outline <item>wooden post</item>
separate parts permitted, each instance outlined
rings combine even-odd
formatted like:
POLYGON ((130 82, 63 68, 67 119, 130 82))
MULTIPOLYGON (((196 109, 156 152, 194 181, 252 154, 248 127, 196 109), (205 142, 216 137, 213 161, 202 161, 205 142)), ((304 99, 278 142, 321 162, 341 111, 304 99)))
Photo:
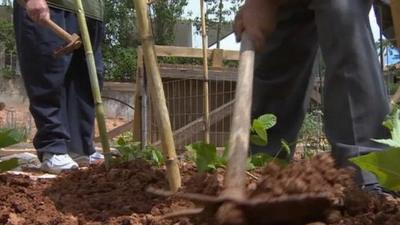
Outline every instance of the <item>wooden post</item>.
POLYGON ((208 62, 208 40, 206 28, 206 24, 205 19, 206 13, 204 5, 204 0, 200 0, 201 20, 202 39, 203 57, 204 82, 203 87, 204 97, 203 101, 204 101, 203 105, 204 109, 204 139, 205 143, 209 143, 210 141, 210 130, 209 109, 209 89, 208 62))
POLYGON ((395 33, 397 44, 397 45, 400 49, 400 1, 398 0, 391 0, 391 10, 392 12, 393 22, 395 33))
POLYGON ((75 0, 75 6, 76 8, 78 21, 83 41, 85 52, 87 65, 90 79, 91 87, 92 92, 94 100, 96 112, 96 117, 100 135, 102 147, 105 158, 105 162, 106 168, 110 168, 111 159, 111 155, 110 148, 105 120, 105 116, 99 85, 97 73, 94 56, 91 43, 88 29, 85 15, 83 7, 81 0, 75 0))
POLYGON ((152 34, 148 17, 148 8, 146 0, 133 0, 135 6, 137 17, 137 22, 140 36, 143 48, 144 59, 150 91, 152 103, 155 112, 155 116, 158 124, 162 147, 165 159, 167 171, 167 177, 171 191, 175 192, 181 187, 181 180, 175 147, 172 133, 170 120, 165 98, 164 91, 155 53, 154 44, 154 40, 152 34))

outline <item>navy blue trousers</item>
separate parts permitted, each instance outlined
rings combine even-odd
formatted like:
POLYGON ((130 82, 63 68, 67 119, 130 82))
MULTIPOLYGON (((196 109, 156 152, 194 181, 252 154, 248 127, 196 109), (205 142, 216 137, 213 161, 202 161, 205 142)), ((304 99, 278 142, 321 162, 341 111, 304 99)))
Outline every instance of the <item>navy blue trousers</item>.
MULTIPOLYGON (((340 167, 350 165, 348 158, 382 150, 385 146, 372 142, 372 138, 387 138, 388 134, 382 123, 389 111, 389 104, 383 77, 378 58, 368 16, 373 0, 312 0, 310 4, 292 8, 282 8, 279 14, 279 21, 276 30, 268 41, 265 51, 257 55, 256 59, 252 113, 254 118, 266 113, 274 113, 277 117, 279 123, 269 131, 269 144, 265 147, 252 146, 252 152, 267 152, 275 155, 281 147, 281 138, 291 143, 295 143, 307 109, 311 88, 313 84, 312 68, 318 47, 321 48, 323 57, 326 64, 326 73, 324 79, 323 107, 325 131, 332 148, 332 153, 340 167)), ((376 179, 372 174, 360 171, 358 178, 359 184, 368 184, 377 183, 376 179)))
MULTIPOLYGON (((34 147, 38 150, 39 159, 43 152, 59 154, 71 152, 83 155, 89 155, 94 153, 93 134, 95 111, 86 61, 83 47, 67 55, 57 58, 53 57, 53 51, 57 48, 64 45, 64 41, 57 36, 49 29, 35 23, 27 16, 26 11, 15 2, 14 7, 14 24, 18 54, 22 75, 30 104, 30 111, 34 119, 37 128, 37 132, 33 140, 34 147)), ((102 22, 88 18, 88 27, 95 57, 100 85, 102 85, 103 75, 103 66, 101 50, 101 46, 104 36, 104 26, 102 22)), ((74 13, 58 9, 50 8, 52 20, 70 33, 80 34, 77 19, 74 13)))

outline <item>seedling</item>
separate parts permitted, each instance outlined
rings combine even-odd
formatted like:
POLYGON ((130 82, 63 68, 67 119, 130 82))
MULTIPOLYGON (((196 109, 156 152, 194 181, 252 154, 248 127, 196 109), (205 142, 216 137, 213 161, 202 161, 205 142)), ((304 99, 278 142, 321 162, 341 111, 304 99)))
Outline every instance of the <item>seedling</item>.
POLYGON ((395 106, 392 113, 388 117, 388 119, 383 122, 383 125, 391 131, 391 139, 380 139, 378 140, 374 139, 374 141, 383 144, 390 146, 386 150, 378 152, 374 152, 369 154, 357 157, 351 158, 350 160, 364 170, 371 172, 375 174, 381 186, 390 190, 396 191, 400 191, 400 165, 399 161, 400 157, 400 118, 399 120, 400 112, 399 107, 395 106))
MULTIPOLYGON (((17 143, 23 140, 23 134, 14 129, 0 129, 0 148, 3 148, 17 143)), ((14 158, 11 159, 3 161, 0 162, 0 172, 5 172, 13 169, 19 166, 18 159, 14 158)))
MULTIPOLYGON (((229 147, 226 145, 222 154, 218 154, 216 146, 213 144, 209 144, 200 142, 200 143, 191 144, 186 146, 185 147, 189 154, 191 159, 196 163, 197 168, 199 172, 211 172, 219 168, 226 168, 227 164, 229 147)), ((256 145, 264 146, 268 144, 267 130, 273 127, 276 123, 276 117, 271 114, 265 114, 253 120, 252 125, 250 129, 251 134, 250 139, 251 142, 256 145)), ((249 156, 246 166, 247 170, 253 170, 264 166, 268 163, 274 161, 279 163, 283 165, 287 164, 286 162, 277 158, 281 151, 285 151, 290 155, 290 148, 288 144, 282 139, 282 146, 280 150, 276 155, 272 156, 268 154, 264 153, 259 153, 249 156)))
POLYGON ((115 148, 118 150, 121 156, 121 160, 124 162, 131 161, 137 159, 143 159, 149 162, 154 165, 159 166, 163 165, 164 163, 164 159, 162 154, 160 150, 152 146, 147 146, 142 149, 141 147, 141 143, 133 140, 133 136, 129 133, 119 137, 116 142, 115 148))

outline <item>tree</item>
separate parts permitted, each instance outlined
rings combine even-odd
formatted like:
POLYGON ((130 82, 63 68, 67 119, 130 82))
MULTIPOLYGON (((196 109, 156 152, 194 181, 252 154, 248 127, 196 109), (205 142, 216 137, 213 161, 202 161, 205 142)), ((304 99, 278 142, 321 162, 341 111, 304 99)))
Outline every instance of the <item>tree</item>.
POLYGON ((175 27, 177 23, 181 17, 184 11, 184 7, 188 4, 187 0, 155 0, 151 5, 151 10, 154 16, 153 20, 154 30, 153 29, 156 44, 165 45, 169 45, 174 43, 175 37, 175 27))
MULTIPOLYGON (((238 11, 244 0, 205 0, 207 8, 206 13, 206 25, 208 29, 216 32, 216 38, 217 48, 221 47, 220 46, 220 41, 223 37, 222 36, 222 26, 233 21, 234 16, 238 11)), ((200 17, 195 17, 194 22, 198 33, 201 29, 200 17)))
POLYGON ((124 81, 133 79, 136 68, 136 57, 137 59, 136 49, 140 42, 137 38, 136 30, 136 25, 134 9, 132 0, 105 0, 105 28, 106 32, 104 41, 103 50, 105 69, 105 75, 107 80, 113 80, 124 81))

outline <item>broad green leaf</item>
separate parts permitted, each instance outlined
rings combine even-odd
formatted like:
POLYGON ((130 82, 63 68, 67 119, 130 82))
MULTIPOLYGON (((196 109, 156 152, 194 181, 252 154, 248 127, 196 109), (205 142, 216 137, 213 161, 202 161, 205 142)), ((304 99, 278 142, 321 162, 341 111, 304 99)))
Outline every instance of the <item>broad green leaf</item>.
POLYGON ((0 163, 0 172, 4 172, 9 171, 19 166, 19 162, 17 158, 13 158, 8 160, 2 161, 0 163))
POLYGON ((3 148, 11 145, 16 144, 23 140, 23 134, 14 129, 1 129, 0 132, 0 148, 3 148))
POLYGON ((380 140, 373 139, 373 141, 380 143, 385 144, 393 148, 395 148, 400 147, 400 121, 399 117, 400 115, 400 111, 398 107, 395 107, 393 111, 386 121, 383 124, 383 125, 391 130, 391 139, 386 139, 380 140))
POLYGON ((379 152, 375 152, 365 155, 357 157, 352 158, 349 160, 357 165, 362 169, 373 173, 376 175, 379 182, 383 187, 390 190, 399 191, 400 189, 400 165, 399 161, 400 157, 400 149, 396 148, 395 149, 391 149, 379 152))
POLYGON ((267 145, 267 140, 262 139, 262 138, 257 135, 253 134, 250 135, 250 140, 252 144, 260 146, 264 146, 267 145))
POLYGON ((269 129, 276 125, 277 119, 275 115, 271 114, 266 114, 261 116, 257 119, 257 120, 261 122, 263 125, 265 129, 269 129))
POLYGON ((263 123, 261 122, 263 121, 258 120, 254 120, 253 123, 252 128, 255 133, 260 137, 260 139, 264 140, 266 143, 267 139, 267 132, 265 127, 263 123))
POLYGON ((200 172, 205 172, 215 170, 217 165, 220 163, 217 156, 216 146, 212 144, 200 143, 194 143, 196 144, 192 144, 185 146, 185 148, 193 153, 194 158, 197 168, 200 172))

